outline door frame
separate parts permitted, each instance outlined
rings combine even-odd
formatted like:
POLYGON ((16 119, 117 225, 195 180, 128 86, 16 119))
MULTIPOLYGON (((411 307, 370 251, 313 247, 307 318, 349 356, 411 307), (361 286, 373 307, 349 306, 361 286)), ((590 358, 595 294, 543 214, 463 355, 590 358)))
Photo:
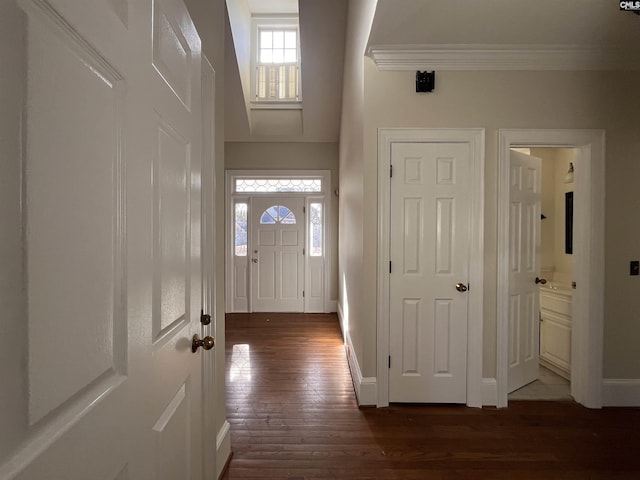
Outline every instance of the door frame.
POLYGON ((389 276, 390 246, 390 181, 391 149, 393 143, 467 143, 470 149, 471 193, 469 283, 473 287, 469 289, 467 348, 467 406, 482 407, 483 321, 484 264, 484 166, 485 148, 484 143, 485 131, 481 128, 458 129, 383 128, 378 130, 378 272, 377 331, 377 407, 389 406, 389 372, 388 368, 390 317, 390 280, 389 276))
POLYGON ((509 152, 511 147, 530 147, 575 148, 577 152, 575 178, 575 204, 582 206, 574 211, 574 243, 576 250, 574 278, 578 279, 578 286, 573 295, 573 317, 580 320, 572 322, 571 346, 571 394, 578 403, 590 408, 602 408, 604 298, 605 148, 605 130, 499 129, 498 176, 498 187, 497 304, 497 364, 496 369, 497 407, 508 406, 508 320, 509 221, 510 167, 509 152))
MULTIPOLYGON (((332 258, 333 253, 331 247, 332 229, 331 220, 332 202, 331 188, 332 182, 330 170, 225 170, 225 177, 225 308, 227 313, 252 311, 250 286, 251 282, 251 268, 248 269, 247 280, 247 310, 239 310, 234 308, 233 291, 235 283, 233 246, 235 241, 234 233, 235 205, 236 200, 246 201, 248 205, 248 219, 251 219, 251 198, 263 196, 276 197, 300 197, 304 198, 305 209, 309 209, 309 204, 321 200, 324 209, 323 213, 324 227, 323 236, 324 252, 323 267, 324 271, 323 286, 323 312, 312 311, 308 313, 326 313, 334 311, 330 297, 330 285, 332 258), (322 178, 322 192, 296 192, 234 193, 235 178, 255 178, 257 177, 268 178, 322 178)), ((304 290, 308 291, 309 254, 304 254, 304 290)), ((305 215, 304 237, 305 241, 305 249, 309 251, 307 243, 309 222, 310 215, 305 215)), ((304 313, 308 311, 309 297, 305 297, 304 306, 304 313)), ((252 235, 248 231, 248 238, 252 235)), ((250 228, 250 220, 247 227, 250 228)))

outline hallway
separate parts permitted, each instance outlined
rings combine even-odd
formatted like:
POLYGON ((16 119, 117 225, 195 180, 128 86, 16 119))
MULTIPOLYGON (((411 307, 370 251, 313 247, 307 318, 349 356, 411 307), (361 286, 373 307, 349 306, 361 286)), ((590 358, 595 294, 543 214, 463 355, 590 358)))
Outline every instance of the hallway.
POLYGON ((570 402, 511 402, 508 409, 473 409, 462 406, 395 405, 385 409, 357 408, 336 315, 269 314, 228 314, 226 324, 228 418, 231 426, 233 456, 224 478, 229 479, 432 479, 632 479, 640 475, 640 459, 636 453, 640 448, 640 409, 617 409, 589 410, 570 402))

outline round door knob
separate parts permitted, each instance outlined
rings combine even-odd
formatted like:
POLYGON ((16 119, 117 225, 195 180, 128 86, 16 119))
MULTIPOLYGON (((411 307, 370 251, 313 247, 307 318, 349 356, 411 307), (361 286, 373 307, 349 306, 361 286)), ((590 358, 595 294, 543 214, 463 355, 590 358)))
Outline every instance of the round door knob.
POLYGON ((541 284, 543 285, 547 283, 547 280, 543 278, 536 277, 535 282, 537 284, 541 284))
POLYGON ((457 283, 456 286, 456 290, 460 292, 465 292, 469 289, 468 288, 465 284, 461 283, 457 283))
POLYGON ((252 262, 254 263, 258 263, 258 259, 256 258, 252 258, 252 262))
POLYGON ((202 339, 195 333, 192 340, 192 352, 195 353, 200 346, 205 350, 210 350, 214 347, 215 343, 214 338, 210 336, 206 336, 202 339))

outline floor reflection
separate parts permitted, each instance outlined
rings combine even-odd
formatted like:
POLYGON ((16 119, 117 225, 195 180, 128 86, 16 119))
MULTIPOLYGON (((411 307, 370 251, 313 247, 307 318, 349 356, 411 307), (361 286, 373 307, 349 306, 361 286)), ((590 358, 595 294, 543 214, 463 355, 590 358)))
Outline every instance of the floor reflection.
POLYGON ((240 382, 245 383, 250 382, 252 378, 251 371, 250 348, 250 344, 237 344, 233 346, 231 358, 231 362, 229 372, 229 382, 240 382))

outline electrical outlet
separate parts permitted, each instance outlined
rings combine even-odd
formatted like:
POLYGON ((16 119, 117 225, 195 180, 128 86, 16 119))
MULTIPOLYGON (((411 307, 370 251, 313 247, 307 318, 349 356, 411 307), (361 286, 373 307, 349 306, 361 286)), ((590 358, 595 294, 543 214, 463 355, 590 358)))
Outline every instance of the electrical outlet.
POLYGON ((637 261, 631 261, 630 264, 630 275, 632 276, 636 276, 640 275, 640 261, 635 260, 637 261))

